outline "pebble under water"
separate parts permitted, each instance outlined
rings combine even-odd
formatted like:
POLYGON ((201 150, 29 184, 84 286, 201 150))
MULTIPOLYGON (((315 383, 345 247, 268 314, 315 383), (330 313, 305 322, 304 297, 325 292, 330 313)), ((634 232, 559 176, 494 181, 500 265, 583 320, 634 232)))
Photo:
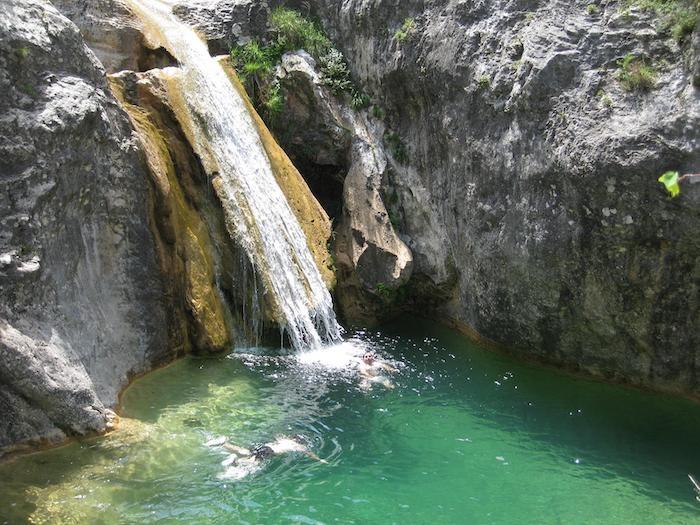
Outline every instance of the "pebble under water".
POLYGON ((699 524, 700 503, 696 502, 687 474, 700 472, 700 406, 681 399, 579 379, 491 353, 433 323, 410 319, 379 331, 359 331, 337 347, 300 355, 283 355, 272 349, 241 349, 221 359, 184 359, 135 382, 123 395, 121 429, 110 435, 19 458, 0 466, 0 523, 151 523, 238 524, 242 523, 553 524, 699 524), (239 481, 221 479, 223 451, 202 444, 221 434, 244 446, 295 433, 306 435, 314 452, 329 462, 324 464, 297 453, 272 458, 258 471, 239 481), (349 364, 369 346, 398 366, 392 390, 380 385, 362 389, 349 364))

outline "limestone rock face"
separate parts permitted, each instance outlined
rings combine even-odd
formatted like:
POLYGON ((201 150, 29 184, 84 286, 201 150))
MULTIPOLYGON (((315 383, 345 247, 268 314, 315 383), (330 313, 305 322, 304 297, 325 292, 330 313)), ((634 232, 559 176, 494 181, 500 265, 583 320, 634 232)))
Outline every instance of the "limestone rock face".
POLYGON ((45 0, 6 0, 0 22, 0 251, 0 454, 27 445, 59 441, 67 436, 103 431, 110 423, 110 408, 130 376, 143 372, 169 357, 168 326, 162 302, 163 290, 147 220, 148 176, 127 119, 110 94, 100 65, 74 25, 45 0))
POLYGON ((182 20, 198 29, 208 42, 212 53, 228 54, 233 44, 238 43, 242 44, 266 32, 269 9, 268 1, 262 0, 200 0, 189 0, 178 3, 173 10, 182 20))
POLYGON ((124 70, 142 71, 175 63, 164 49, 151 49, 137 20, 121 0, 52 0, 53 5, 64 15, 77 25, 84 40, 108 73, 112 73, 124 70))
POLYGON ((397 189, 404 219, 401 230, 414 255, 414 274, 443 284, 451 266, 458 272, 453 299, 435 306, 434 315, 474 329, 481 335, 517 352, 593 374, 693 395, 700 392, 700 186, 684 185, 680 198, 670 199, 656 179, 665 169, 700 172, 700 91, 694 82, 700 58, 698 33, 679 46, 653 12, 619 8, 618 2, 601 2, 599 13, 589 14, 582 4, 549 0, 533 2, 438 0, 349 0, 342 2, 315 0, 310 1, 336 44, 343 50, 360 84, 385 108, 388 123, 406 144, 407 166, 396 166, 388 186, 397 189), (627 53, 645 57, 656 73, 655 87, 648 91, 629 91, 619 82, 620 61, 627 53), (443 235, 433 236, 435 222, 443 235))
MULTIPOLYGON (((342 211, 337 219, 336 236, 334 250, 338 279, 336 297, 346 321, 368 323, 380 318, 386 297, 408 282, 413 268, 413 260, 411 252, 395 231, 381 193, 382 182, 389 168, 382 141, 383 127, 381 122, 355 111, 340 99, 332 95, 319 76, 313 58, 304 52, 284 54, 277 76, 286 96, 283 113, 279 119, 284 125, 279 134, 284 145, 306 164, 313 163, 316 167, 335 166, 344 173, 342 192, 342 211)), ((334 182, 320 180, 316 185, 328 185, 334 182)))

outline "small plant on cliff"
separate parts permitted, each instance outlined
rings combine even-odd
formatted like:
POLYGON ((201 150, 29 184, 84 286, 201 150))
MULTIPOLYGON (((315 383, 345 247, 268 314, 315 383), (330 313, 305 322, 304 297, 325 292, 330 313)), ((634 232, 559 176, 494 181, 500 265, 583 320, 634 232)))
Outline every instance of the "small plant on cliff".
POLYGON ((274 120, 282 111, 284 99, 281 93, 279 82, 272 82, 270 77, 276 60, 276 50, 269 46, 262 46, 255 40, 244 45, 233 48, 231 52, 231 61, 241 78, 257 109, 262 113, 263 117, 270 121, 274 120))
POLYGON ((357 110, 365 108, 370 105, 370 97, 365 93, 359 91, 354 88, 351 92, 351 104, 353 108, 357 110))
POLYGON ((600 9, 598 5, 591 3, 586 6, 586 10, 589 15, 594 15, 599 13, 600 9))
POLYGON ((303 49, 316 58, 328 53, 333 46, 330 40, 314 22, 306 18, 300 12, 279 6, 273 10, 270 16, 270 25, 275 33, 278 45, 286 51, 303 49))
POLYGON ((673 38, 680 43, 686 41, 688 36, 695 30, 700 14, 700 1, 696 0, 625 0, 624 5, 628 8, 631 6, 636 6, 648 11, 652 11, 662 19, 662 30, 669 31, 673 38))
POLYGON ((267 117, 280 113, 282 99, 279 84, 273 84, 271 78, 276 65, 280 63, 284 53, 301 49, 307 51, 316 61, 320 70, 322 83, 328 86, 335 96, 348 95, 352 106, 358 109, 368 107, 370 98, 353 84, 348 65, 342 53, 333 46, 331 41, 315 23, 296 11, 279 6, 270 14, 270 23, 273 35, 268 44, 264 46, 255 41, 232 48, 231 57, 233 65, 242 78, 251 97, 258 108, 262 108, 267 117))
POLYGON ((671 33, 675 40, 680 43, 684 42, 693 32, 698 23, 699 15, 696 8, 696 11, 688 10, 682 10, 677 13, 676 14, 670 27, 671 33))
POLYGON ((619 82, 629 91, 647 91, 653 88, 656 82, 656 73, 652 67, 644 59, 628 53, 625 57, 618 61, 619 69, 617 77, 619 82))
POLYGON ((604 106, 609 107, 613 106, 613 101, 609 94, 603 89, 602 88, 597 91, 596 96, 604 106))
POLYGON ((394 40, 400 43, 404 42, 415 30, 416 26, 415 19, 408 17, 404 19, 401 28, 397 29, 393 36, 394 40))
POLYGON ((275 120, 282 112, 284 105, 284 98, 281 92, 280 86, 278 82, 274 82, 269 88, 266 93, 264 103, 267 118, 270 120, 275 120))
POLYGON ((260 45, 257 41, 253 41, 241 46, 234 47, 231 51, 231 59, 233 66, 236 70, 244 83, 248 83, 252 90, 251 95, 254 99, 258 96, 260 88, 271 71, 273 66, 273 57, 270 48, 260 45))
POLYGON ((21 61, 25 60, 29 55, 30 53, 29 48, 25 47, 22 47, 15 49, 14 53, 17 58, 21 61))
POLYGON ((685 174, 681 176, 678 171, 667 171, 658 178, 658 181, 663 184, 665 188, 669 193, 671 198, 677 197, 680 193, 680 184, 686 181, 695 181, 700 180, 700 174, 685 174))
POLYGON ((392 299, 394 291, 386 285, 381 282, 376 285, 375 292, 379 296, 388 301, 392 299))
POLYGON ((318 62, 322 75, 322 82, 329 87, 335 95, 339 95, 344 92, 350 91, 352 87, 352 83, 348 66, 341 52, 336 49, 332 49, 325 55, 319 57, 318 62))

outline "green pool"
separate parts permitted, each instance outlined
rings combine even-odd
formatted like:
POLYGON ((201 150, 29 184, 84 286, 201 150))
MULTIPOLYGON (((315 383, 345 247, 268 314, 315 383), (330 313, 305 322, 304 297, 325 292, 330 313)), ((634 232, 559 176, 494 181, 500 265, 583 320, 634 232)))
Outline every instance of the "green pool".
POLYGON ((289 356, 270 349, 246 349, 221 360, 186 359, 137 381, 123 396, 122 427, 112 435, 17 459, 0 466, 0 523, 132 523, 273 524, 277 523, 438 524, 700 524, 700 503, 696 502, 686 474, 700 471, 700 406, 678 399, 576 379, 490 353, 432 323, 411 319, 380 331, 349 334, 354 341, 320 355, 289 356), (259 471, 239 481, 221 479, 223 453, 202 443, 221 434, 244 446, 294 432, 307 435, 315 452, 329 462, 325 465, 299 454, 274 457, 259 471), (359 389, 357 376, 347 370, 346 360, 369 345, 401 367, 393 378, 396 388, 359 389))

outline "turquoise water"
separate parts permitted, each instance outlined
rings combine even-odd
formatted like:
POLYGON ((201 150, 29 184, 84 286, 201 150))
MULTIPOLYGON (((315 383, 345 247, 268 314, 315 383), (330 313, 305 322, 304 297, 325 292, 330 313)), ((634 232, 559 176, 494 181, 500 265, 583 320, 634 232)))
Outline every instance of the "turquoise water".
POLYGON ((401 368, 392 378, 397 388, 358 388, 358 377, 343 368, 349 345, 332 351, 318 364, 308 355, 303 362, 269 349, 242 350, 232 357, 210 360, 188 358, 136 382, 124 395, 121 429, 109 436, 18 459, 0 467, 0 493, 4 523, 237 523, 558 524, 700 524, 700 503, 696 502, 686 474, 700 471, 700 406, 682 400, 573 378, 486 352, 453 333, 431 323, 413 320, 376 332, 356 333, 354 347, 372 346, 401 368), (224 435, 243 446, 298 432, 310 438, 314 452, 328 461, 327 465, 298 454, 276 457, 241 481, 221 480, 223 452, 202 445, 213 436, 224 435))

